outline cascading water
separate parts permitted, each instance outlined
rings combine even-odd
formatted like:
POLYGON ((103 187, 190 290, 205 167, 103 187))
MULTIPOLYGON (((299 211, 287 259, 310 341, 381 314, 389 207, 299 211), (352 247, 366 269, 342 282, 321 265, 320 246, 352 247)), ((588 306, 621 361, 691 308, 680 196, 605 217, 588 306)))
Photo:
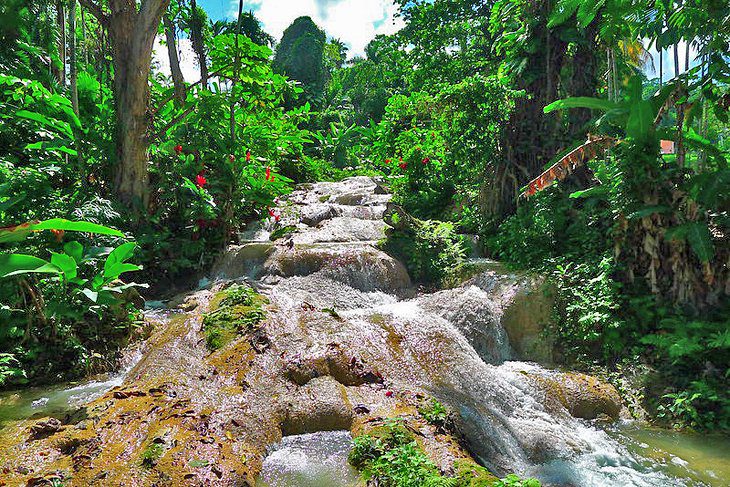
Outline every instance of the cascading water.
POLYGON ((550 372, 533 364, 511 361, 509 341, 499 319, 499 305, 493 297, 493 285, 483 280, 454 289, 409 297, 409 286, 401 266, 371 245, 383 232, 381 217, 389 196, 375 193, 376 184, 368 178, 354 178, 338 183, 320 183, 293 194, 288 200, 293 204, 282 208, 285 223, 299 226, 292 239, 293 247, 277 246, 264 267, 271 299, 296 326, 307 321, 302 302, 317 308, 333 308, 339 317, 335 327, 307 329, 308 343, 323 343, 334 340, 352 350, 357 350, 396 386, 426 389, 460 414, 459 426, 474 454, 487 466, 500 474, 512 470, 542 479, 548 485, 602 486, 613 485, 689 485, 687 481, 631 451, 597 426, 546 405, 546 392, 531 378, 549 376, 550 372), (302 214, 326 215, 314 228, 300 222, 302 214), (341 215, 367 214, 371 219, 355 219, 341 215), (323 210, 323 201, 334 202, 323 210))
POLYGON ((264 462, 262 470, 256 482, 256 487, 355 487, 361 484, 357 470, 349 465, 347 459, 352 443, 352 437, 348 431, 337 431, 333 432, 321 432, 288 436, 274 446, 264 462))
MULTIPOLYGON (((273 222, 249 232, 221 258, 210 279, 244 279, 269 298, 266 317, 257 336, 243 335, 216 353, 207 349, 200 325, 215 292, 199 289, 179 304, 186 310, 159 325, 144 345, 144 355, 120 386, 80 408, 89 419, 65 424, 45 438, 25 438, 32 424, 19 421, 0 432, 0 467, 24 482, 40 474, 72 476, 72 485, 116 485, 123 479, 159 475, 159 485, 182 484, 195 479, 206 485, 249 485, 261 467, 257 485, 327 485, 349 487, 357 480, 345 460, 353 432, 360 421, 397 414, 405 398, 431 394, 456 413, 455 425, 474 457, 498 475, 511 472, 540 478, 547 486, 604 486, 727 485, 728 470, 704 465, 713 453, 697 447, 691 453, 661 454, 666 442, 651 447, 649 438, 635 439, 620 427, 591 421, 602 414, 616 418, 619 412, 618 395, 588 376, 563 373, 513 359, 514 333, 524 315, 510 312, 527 280, 498 271, 492 261, 478 260, 478 273, 457 288, 429 293, 417 293, 403 264, 376 248, 385 228, 383 217, 390 196, 372 178, 358 177, 339 182, 310 184, 282 199, 280 225, 297 229, 273 242, 268 240, 273 222), (138 459, 152 450, 162 455, 153 470, 138 459)), ((12 403, 18 420, 54 404, 53 396, 44 394, 12 403)), ((83 403, 122 380, 119 376, 113 382, 93 384, 83 403)), ((727 440, 720 439, 714 450, 729 451, 727 440)), ((81 390, 64 390, 64 404, 81 390)), ((452 467, 454 458, 447 455, 438 466, 452 467)), ((535 301, 528 293, 521 303, 535 301)))

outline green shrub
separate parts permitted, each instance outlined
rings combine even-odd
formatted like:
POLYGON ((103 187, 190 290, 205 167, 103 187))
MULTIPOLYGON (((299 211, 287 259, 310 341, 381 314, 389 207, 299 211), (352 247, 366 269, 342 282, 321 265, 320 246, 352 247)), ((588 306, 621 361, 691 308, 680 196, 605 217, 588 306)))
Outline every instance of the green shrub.
POLYGON ((387 230, 387 239, 380 245, 384 250, 405 263, 410 275, 415 281, 427 284, 443 285, 450 281, 457 274, 460 267, 466 261, 467 249, 467 244, 465 239, 455 231, 454 224, 447 222, 421 220, 411 217, 400 209, 390 212, 386 217, 386 221, 394 228, 387 230))
MULTIPOLYGON (((533 479, 527 480, 524 484, 514 483, 502 483, 484 468, 466 460, 455 461, 455 475, 451 477, 442 474, 437 467, 425 454, 401 418, 388 418, 382 426, 374 428, 369 434, 356 437, 353 442, 353 447, 349 456, 349 462, 361 471, 364 478, 384 487, 473 487, 510 486, 539 487, 540 483, 533 479)), ((511 482, 518 477, 510 475, 502 481, 511 482)))
POLYGON ((418 410, 422 417, 429 423, 433 425, 442 427, 446 425, 449 413, 446 407, 434 398, 429 399, 418 406, 418 410))

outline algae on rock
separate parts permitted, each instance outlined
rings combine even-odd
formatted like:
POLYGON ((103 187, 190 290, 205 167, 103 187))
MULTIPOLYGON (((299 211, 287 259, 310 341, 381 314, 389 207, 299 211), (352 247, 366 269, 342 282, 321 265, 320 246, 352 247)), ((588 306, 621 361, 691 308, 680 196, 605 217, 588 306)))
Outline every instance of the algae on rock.
POLYGON ((210 311, 203 317, 203 330, 205 334, 208 348, 212 350, 218 350, 234 340, 243 333, 255 331, 256 327, 265 317, 263 306, 268 302, 266 298, 258 294, 249 286, 235 284, 213 296, 210 305, 210 311))

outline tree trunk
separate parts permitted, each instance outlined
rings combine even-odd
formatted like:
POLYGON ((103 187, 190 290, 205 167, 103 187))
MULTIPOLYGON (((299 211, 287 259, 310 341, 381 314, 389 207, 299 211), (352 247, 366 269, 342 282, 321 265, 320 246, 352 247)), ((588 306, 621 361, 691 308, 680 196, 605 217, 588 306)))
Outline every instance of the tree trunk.
MULTIPOLYGON (((588 25, 583 33, 583 39, 577 43, 576 49, 571 61, 572 69, 571 76, 568 82, 568 96, 575 97, 595 97, 598 83, 598 46, 596 40, 598 22, 593 22, 588 25)), ((568 135, 570 139, 579 139, 585 136, 586 127, 591 120, 591 110, 582 108, 568 111, 568 135)))
POLYGON ((143 0, 138 12, 135 0, 110 0, 111 13, 108 18, 108 26, 110 37, 114 70, 114 87, 116 118, 117 155, 118 159, 115 180, 115 188, 118 196, 125 203, 146 208, 149 201, 149 183, 147 150, 149 145, 148 136, 151 121, 148 112, 150 95, 148 81, 154 39, 161 19, 168 5, 170 0, 143 0))
MULTIPOLYGON (((76 30, 76 0, 71 0, 69 4, 68 26, 69 32, 69 64, 70 86, 70 96, 74 113, 78 118, 80 116, 77 81, 78 76, 77 61, 76 30)), ((74 130, 75 147, 77 152, 78 170, 80 179, 85 183, 85 168, 80 137, 81 135, 79 130, 74 130)))
POLYGON ((480 197, 482 208, 488 220, 497 223, 516 210, 519 188, 540 172, 542 168, 564 144, 560 131, 561 125, 559 117, 555 114, 544 114, 543 109, 545 105, 557 99, 561 71, 567 51, 568 44, 562 39, 558 30, 547 29, 547 19, 550 12, 546 2, 535 3, 534 10, 529 14, 540 20, 535 29, 534 37, 547 39, 542 48, 532 53, 528 53, 528 66, 542 74, 528 83, 523 82, 520 78, 516 79, 518 89, 524 89, 530 97, 517 99, 509 121, 504 128, 501 142, 506 154, 500 166, 490 169, 492 174, 485 174, 485 183, 481 186, 480 197), (548 42, 550 46, 548 59, 545 52, 548 42))
POLYGON ((661 48, 660 46, 658 50, 659 56, 659 85, 660 89, 662 88, 663 84, 663 53, 661 48))
POLYGON ((240 69, 240 58, 238 38, 241 28, 243 4, 243 0, 239 0, 238 17, 237 26, 235 36, 235 48, 234 71, 234 76, 232 82, 229 121, 229 125, 232 151, 235 150, 236 141, 235 138, 235 107, 237 103, 235 92, 236 82, 238 78, 240 69))
POLYGON ((175 27, 168 14, 163 16, 164 29, 166 38, 167 48, 175 94, 175 100, 179 105, 183 105, 186 97, 186 90, 184 82, 184 78, 180 66, 176 44, 175 27))
POLYGON ((74 112, 78 118, 79 114, 79 108, 77 82, 77 60, 76 37, 75 33, 76 29, 76 0, 71 0, 69 4, 68 26, 69 32, 68 40, 69 46, 69 64, 70 86, 70 96, 74 112))
POLYGON ((65 25, 66 21, 65 16, 64 0, 58 0, 56 5, 57 21, 59 29, 58 48, 58 53, 61 64, 60 68, 56 68, 56 77, 59 83, 62 87, 65 86, 65 76, 66 54, 66 29, 65 25))
POLYGON ((191 41, 192 47, 198 58, 202 83, 203 87, 207 88, 208 76, 208 70, 203 35, 203 20, 199 15, 198 8, 195 0, 191 0, 191 20, 190 24, 191 34, 191 41))

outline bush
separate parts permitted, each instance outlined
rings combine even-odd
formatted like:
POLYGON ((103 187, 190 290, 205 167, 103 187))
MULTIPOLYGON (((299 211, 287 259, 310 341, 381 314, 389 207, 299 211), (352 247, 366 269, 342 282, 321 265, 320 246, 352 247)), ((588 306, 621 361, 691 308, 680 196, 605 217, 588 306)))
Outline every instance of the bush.
POLYGON ((420 220, 410 216, 400 208, 392 207, 386 214, 386 222, 393 228, 387 230, 387 238, 381 245, 384 250, 404 262, 412 279, 425 284, 436 285, 444 285, 454 280, 461 266, 466 261, 467 249, 467 244, 465 239, 455 231, 454 224, 447 222, 420 220))
POLYGON ((511 475, 500 481, 484 468, 468 460, 459 460, 454 464, 455 476, 447 476, 441 473, 436 465, 426 456, 413 435, 407 428, 402 418, 388 418, 383 425, 372 429, 369 434, 359 436, 354 439, 349 458, 350 463, 361 471, 365 479, 386 487, 490 487, 494 486, 539 487, 540 483, 533 479, 526 480, 523 485, 517 476, 511 475))

